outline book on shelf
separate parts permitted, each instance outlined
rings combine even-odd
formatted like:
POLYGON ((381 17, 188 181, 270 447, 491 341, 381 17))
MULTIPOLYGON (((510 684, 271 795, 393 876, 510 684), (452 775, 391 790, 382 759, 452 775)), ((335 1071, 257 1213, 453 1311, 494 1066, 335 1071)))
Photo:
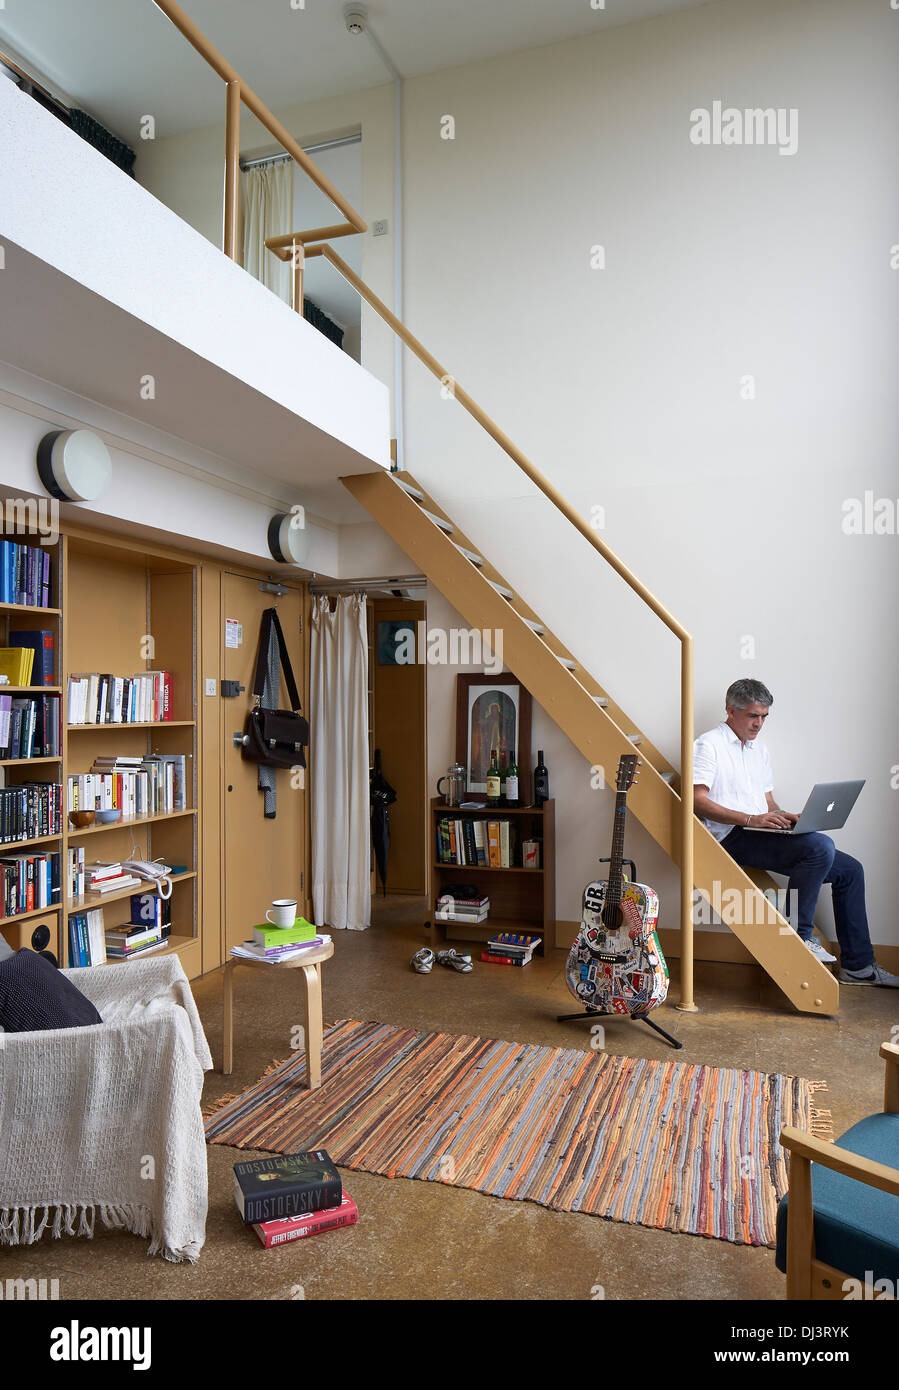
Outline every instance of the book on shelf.
POLYGON ((51 568, 51 557, 48 548, 4 540, 0 544, 0 602, 38 608, 50 608, 51 568))
POLYGON ((68 918, 68 958, 70 967, 80 967, 101 965, 106 962, 107 953, 104 929, 103 909, 95 908, 86 911, 71 913, 68 918))
POLYGON ((140 886, 142 882, 139 876, 124 872, 114 877, 98 879, 86 879, 86 891, 98 893, 102 895, 121 892, 131 888, 140 886))
POLYGON ((54 674, 55 664, 55 635, 52 630, 31 630, 17 629, 8 632, 8 643, 10 648, 30 649, 33 653, 33 662, 30 682, 21 682, 37 685, 51 686, 55 684, 54 674))
POLYGON ((165 944, 165 936, 161 926, 129 923, 107 930, 105 936, 106 951, 110 959, 128 959, 165 944))
POLYGON ((340 1206, 322 1210, 254 1224, 252 1228, 265 1248, 272 1248, 322 1232, 355 1224, 358 1220, 358 1207, 343 1189, 340 1206))
POLYGON ((514 867, 516 862, 517 840, 517 826, 508 820, 487 820, 468 817, 440 817, 436 824, 436 841, 437 861, 441 864, 453 864, 465 867, 514 867))
POLYGON ((31 684, 31 677, 35 654, 34 650, 28 647, 16 646, 2 646, 0 650, 0 671, 7 676, 11 686, 27 686, 31 684))
POLYGON ((45 853, 6 855, 0 857, 0 885, 2 916, 8 917, 59 904, 61 892, 60 867, 61 857, 59 853, 45 853))
POLYGON ((67 692, 67 723, 74 725, 94 725, 169 722, 172 716, 172 677, 169 671, 144 671, 129 677, 119 676, 109 673, 78 673, 69 677, 67 692))
POLYGON ((148 755, 138 760, 121 758, 96 760, 89 772, 70 776, 68 780, 67 809, 73 811, 85 809, 121 810, 123 819, 131 819, 137 816, 167 814, 187 809, 187 755, 148 755))
POLYGON ((67 897, 72 898, 80 898, 84 896, 86 877, 85 854, 84 846, 75 848, 69 847, 67 854, 67 897))
POLYGON ((287 1155, 275 1155, 264 1159, 234 1164, 234 1200, 243 1221, 251 1225, 340 1207, 343 1195, 342 1181, 326 1149, 318 1149, 287 1155))
POLYGON ((151 926, 159 928, 163 937, 169 936, 171 929, 171 898, 163 899, 156 890, 132 895, 130 900, 131 910, 130 925, 146 927, 151 926))
POLYGON ((62 786, 58 783, 29 782, 0 787, 0 844, 20 843, 61 833, 62 823, 62 786))
POLYGON ((0 759, 25 759, 35 757, 58 756, 60 752, 59 696, 15 697, 9 695, 0 695, 0 759))

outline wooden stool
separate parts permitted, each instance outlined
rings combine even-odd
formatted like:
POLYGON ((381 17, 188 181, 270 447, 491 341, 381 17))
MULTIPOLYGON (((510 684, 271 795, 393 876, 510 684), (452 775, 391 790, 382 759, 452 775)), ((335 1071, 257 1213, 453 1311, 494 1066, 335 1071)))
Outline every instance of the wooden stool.
POLYGON ((279 972, 300 969, 304 979, 304 1019, 307 1085, 311 1090, 321 1086, 321 1052, 323 1033, 321 993, 321 963, 333 956, 333 942, 327 943, 298 952, 296 957, 276 963, 260 959, 254 960, 247 957, 230 956, 225 966, 223 1000, 223 1074, 230 1075, 233 1070, 233 972, 237 965, 259 966, 279 972))

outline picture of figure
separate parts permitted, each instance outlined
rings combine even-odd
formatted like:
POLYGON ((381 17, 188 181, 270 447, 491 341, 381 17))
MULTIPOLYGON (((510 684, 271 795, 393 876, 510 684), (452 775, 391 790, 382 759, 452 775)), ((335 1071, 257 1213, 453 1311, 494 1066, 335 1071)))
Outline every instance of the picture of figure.
POLYGON ((498 762, 501 767, 508 763, 510 754, 517 758, 517 711, 515 702, 508 692, 496 689, 488 689, 480 693, 470 692, 474 697, 471 704, 469 718, 469 777, 471 786, 485 785, 492 749, 497 752, 498 762))

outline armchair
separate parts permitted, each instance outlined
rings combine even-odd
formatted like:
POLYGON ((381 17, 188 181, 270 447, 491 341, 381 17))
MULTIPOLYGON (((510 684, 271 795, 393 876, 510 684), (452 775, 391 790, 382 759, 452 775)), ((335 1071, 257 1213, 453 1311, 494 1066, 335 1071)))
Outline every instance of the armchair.
POLYGON ((122 1228, 150 1238, 149 1254, 162 1253, 166 1259, 195 1261, 204 1242, 208 1194, 205 1139, 200 1104, 204 1073, 213 1064, 187 978, 176 955, 171 954, 114 966, 70 969, 63 973, 96 1005, 103 1022, 91 1026, 0 1035, 0 1244, 31 1244, 44 1233, 92 1236, 97 1214, 105 1226, 122 1228))
POLYGON ((791 1300, 841 1300, 846 1297, 845 1280, 852 1278, 872 1288, 870 1297, 892 1290, 894 1298, 899 1290, 899 1045, 885 1042, 878 1053, 885 1063, 884 1112, 866 1117, 844 1133, 835 1145, 788 1126, 781 1129, 780 1144, 791 1152, 788 1194, 780 1202, 777 1214, 777 1267, 787 1275, 786 1297, 791 1300))

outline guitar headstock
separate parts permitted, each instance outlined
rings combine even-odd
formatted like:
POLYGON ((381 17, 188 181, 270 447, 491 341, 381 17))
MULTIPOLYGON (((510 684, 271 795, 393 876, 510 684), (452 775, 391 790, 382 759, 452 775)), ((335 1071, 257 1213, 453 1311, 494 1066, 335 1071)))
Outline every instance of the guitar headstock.
POLYGON ((637 754, 621 755, 618 767, 616 785, 618 792, 627 792, 638 779, 638 770, 642 764, 637 754))

